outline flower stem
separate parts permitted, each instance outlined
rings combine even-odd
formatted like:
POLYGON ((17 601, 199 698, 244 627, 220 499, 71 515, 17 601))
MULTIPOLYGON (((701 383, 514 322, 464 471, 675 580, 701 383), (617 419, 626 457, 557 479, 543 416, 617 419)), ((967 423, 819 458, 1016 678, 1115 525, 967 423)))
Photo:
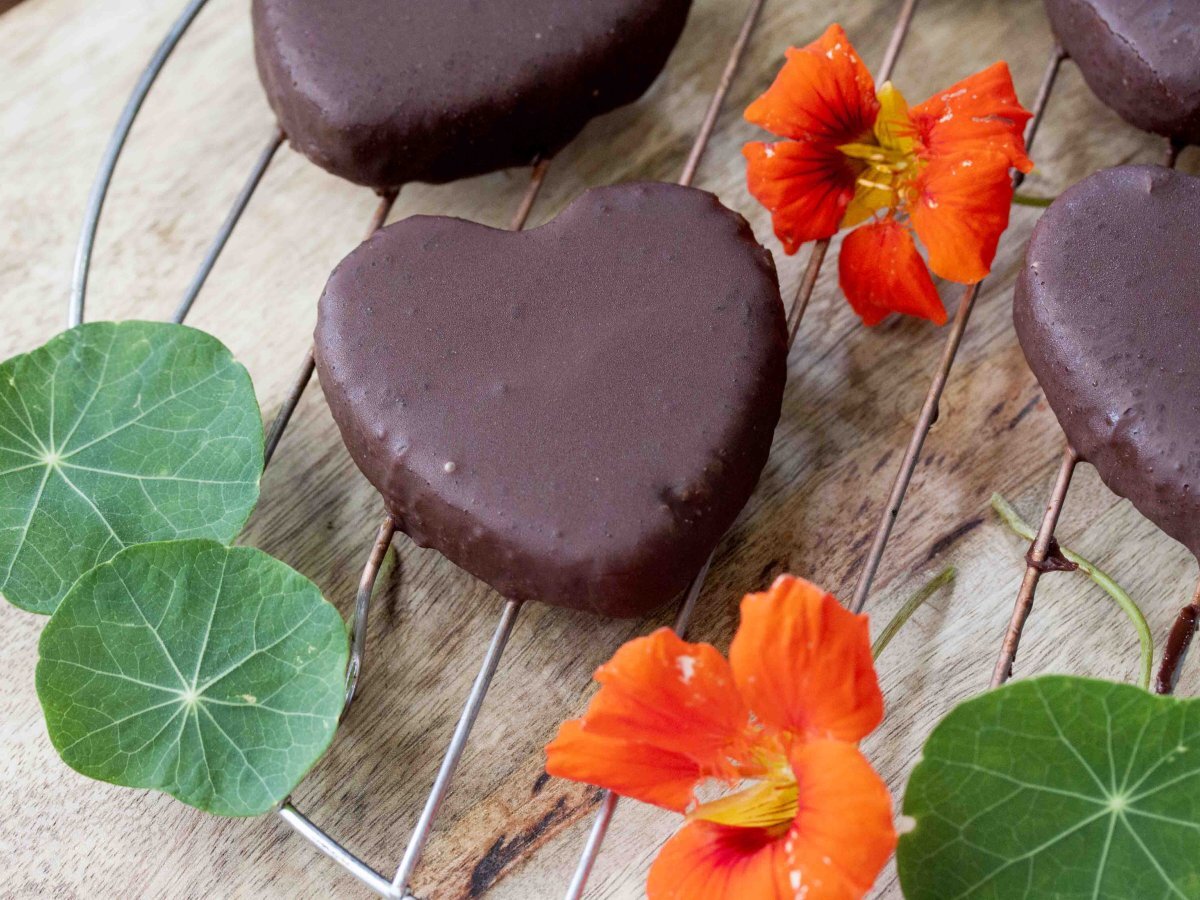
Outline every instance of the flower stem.
POLYGON ((873 645, 873 658, 877 660, 891 641, 917 610, 945 585, 953 581, 957 574, 956 567, 948 566, 907 600, 886 626, 873 645))
MULTIPOLYGON (((1153 664, 1154 647, 1152 634, 1146 619, 1139 606, 1113 578, 1094 564, 1065 547, 1060 547, 1062 556, 1075 565, 1108 594, 1124 612, 1136 630, 1140 644, 1140 666, 1139 683, 1142 688, 1149 689, 1153 664)), ((1034 540, 1037 534, 1032 527, 1024 521, 1002 495, 995 493, 991 499, 992 507, 1008 527, 1025 540, 1034 540)))
POLYGON ((1057 197, 1042 197, 1015 192, 1012 199, 1013 204, 1017 205, 1040 208, 1045 208, 1050 206, 1057 197))

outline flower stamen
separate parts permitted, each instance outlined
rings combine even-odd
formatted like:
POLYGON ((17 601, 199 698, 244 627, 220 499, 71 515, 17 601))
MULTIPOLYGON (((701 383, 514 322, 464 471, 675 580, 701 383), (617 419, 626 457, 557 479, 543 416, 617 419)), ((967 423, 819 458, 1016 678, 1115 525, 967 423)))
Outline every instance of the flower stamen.
POLYGON ((688 818, 744 828, 781 829, 785 832, 797 816, 798 804, 798 786, 793 774, 784 762, 783 769, 765 780, 759 781, 742 790, 721 798, 702 804, 688 814, 688 818))

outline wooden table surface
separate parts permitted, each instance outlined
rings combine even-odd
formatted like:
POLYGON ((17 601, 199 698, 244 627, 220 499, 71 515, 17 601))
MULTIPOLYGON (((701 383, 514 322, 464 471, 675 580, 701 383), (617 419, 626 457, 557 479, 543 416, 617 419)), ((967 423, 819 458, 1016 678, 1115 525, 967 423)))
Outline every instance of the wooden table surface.
MULTIPOLYGON (((1009 316, 1011 287, 1036 211, 1019 209, 985 288, 869 605, 876 631, 907 596, 948 563, 959 567, 957 581, 920 611, 880 662, 889 718, 865 748, 898 793, 931 727, 955 702, 985 688, 1021 575, 1023 547, 988 511, 989 494, 1002 491, 1031 519, 1039 517, 1064 441, 1016 343, 1009 316)), ((821 280, 791 359, 790 383, 771 461, 748 509, 723 545, 698 607, 694 637, 727 645, 740 596, 791 570, 846 596, 851 591, 946 334, 914 320, 863 329, 838 294, 830 264, 821 280)), ((368 893, 274 818, 223 821, 161 796, 87 781, 62 765, 47 740, 32 681, 41 618, 3 606, 0 651, 0 897, 365 897, 368 893)), ((140 69, 183 4, 180 0, 25 0, 0 17, 0 357, 46 341, 64 324, 73 250, 90 183, 109 132, 140 69)), ((542 748, 562 719, 578 714, 590 695, 589 674, 622 642, 670 619, 608 623, 581 613, 536 607, 524 610, 414 884, 422 899, 561 897, 597 803, 594 790, 544 778, 542 748)), ((331 752, 296 793, 297 805, 377 868, 391 872, 399 860, 500 610, 501 599, 475 579, 400 537, 399 562, 382 586, 370 624, 370 656, 359 699, 331 752)), ((146 105, 116 179, 100 234, 88 308, 90 319, 169 316, 273 123, 254 73, 247 3, 215 0, 199 19, 146 105)), ((273 416, 309 342, 318 294, 331 267, 360 240, 376 200, 285 150, 273 165, 189 321, 224 340, 252 372, 265 415, 273 416)), ((269 472, 246 539, 313 578, 346 614, 382 505, 348 458, 318 389, 311 389, 269 472)), ((546 221, 589 184, 676 177, 743 13, 741 0, 697 0, 688 28, 664 75, 641 103, 594 122, 555 162, 532 222, 546 221)), ((879 61, 899 0, 771 0, 697 181, 743 213, 779 258, 786 298, 796 289, 803 257, 782 258, 763 213, 745 193, 739 146, 756 135, 737 113, 768 84, 787 44, 809 42, 834 18, 845 25, 866 59, 879 61)), ((1020 94, 1030 105, 1052 44, 1038 0, 924 0, 895 77, 914 101, 999 58, 1009 59, 1020 94)), ((1196 563, 1084 469, 1070 495, 1061 537, 1114 574, 1142 603, 1159 638, 1195 587, 1196 563)), ((1018 662, 1018 674, 1068 672, 1129 679, 1136 669, 1136 636, 1104 595, 1081 576, 1047 577, 1018 662)), ((1068 63, 1033 155, 1040 165, 1026 189, 1051 194, 1104 165, 1161 159, 1162 143, 1125 126, 1093 97, 1068 63)), ((679 821, 674 815, 628 803, 621 805, 594 874, 591 898, 639 897, 648 863, 679 821)), ((499 225, 508 222, 528 176, 517 170, 453 185, 405 189, 392 216, 444 212, 499 225)), ((877 895, 900 896, 890 867, 877 895)), ((1181 690, 1200 686, 1193 670, 1181 690)))

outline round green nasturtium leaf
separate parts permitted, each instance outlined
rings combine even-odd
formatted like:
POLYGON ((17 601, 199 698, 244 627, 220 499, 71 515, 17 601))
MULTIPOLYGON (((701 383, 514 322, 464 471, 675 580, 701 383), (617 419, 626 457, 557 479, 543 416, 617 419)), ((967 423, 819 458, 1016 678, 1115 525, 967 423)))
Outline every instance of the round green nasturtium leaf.
POLYGON ((1088 679, 1054 676, 1017 682, 958 705, 934 730, 907 787, 903 811, 916 821, 915 829, 901 838, 897 866, 907 900, 1019 900, 1025 898, 1148 900, 1200 897, 1200 703, 1153 695, 1137 687, 1088 679))
POLYGON ((184 326, 157 322, 90 323, 60 334, 41 348, 0 363, 0 594, 22 609, 49 614, 79 576, 133 543, 202 537, 228 543, 241 531, 258 498, 263 461, 263 432, 260 412, 248 373, 214 337, 184 326))
POLYGON ((263 814, 282 801, 330 746, 342 707, 349 647, 344 622, 313 583, 280 561, 252 548, 230 548, 208 540, 135 545, 84 575, 69 591, 41 634, 36 682, 51 741, 67 764, 85 776, 125 786, 161 790, 201 810, 229 817, 263 814))

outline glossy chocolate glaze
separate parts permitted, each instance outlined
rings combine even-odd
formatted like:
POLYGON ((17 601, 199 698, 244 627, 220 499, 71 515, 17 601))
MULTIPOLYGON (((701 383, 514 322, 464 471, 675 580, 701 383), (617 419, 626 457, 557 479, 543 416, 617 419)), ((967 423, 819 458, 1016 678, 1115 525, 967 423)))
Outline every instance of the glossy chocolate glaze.
POLYGON ((1046 9, 1058 40, 1076 62, 1090 87, 1100 99, 1137 128, 1194 143, 1200 142, 1200 3, 1195 0, 1045 0, 1046 9))
POLYGON ((1082 458, 1094 464, 1108 487, 1128 499, 1160 528, 1200 556, 1200 252, 1195 223, 1200 204, 1200 179, 1155 166, 1125 166, 1099 172, 1066 191, 1047 211, 1035 229, 1016 286, 1013 315, 1023 350, 1069 440, 1082 458))
POLYGON ((353 182, 382 189, 413 181, 444 182, 530 162, 537 156, 552 154, 569 142, 591 118, 638 99, 658 75, 682 31, 692 0, 336 0, 254 0, 252 7, 257 65, 269 100, 293 146, 322 167, 353 182))
POLYGON ((621 617, 641 615, 675 598, 694 576, 751 495, 768 455, 782 400, 787 356, 784 315, 772 256, 756 242, 747 222, 707 192, 663 184, 629 184, 588 191, 550 224, 518 234, 446 217, 413 217, 383 229, 347 257, 332 274, 320 304, 315 348, 321 383, 352 457, 381 494, 401 529, 514 599, 539 601, 621 617))

